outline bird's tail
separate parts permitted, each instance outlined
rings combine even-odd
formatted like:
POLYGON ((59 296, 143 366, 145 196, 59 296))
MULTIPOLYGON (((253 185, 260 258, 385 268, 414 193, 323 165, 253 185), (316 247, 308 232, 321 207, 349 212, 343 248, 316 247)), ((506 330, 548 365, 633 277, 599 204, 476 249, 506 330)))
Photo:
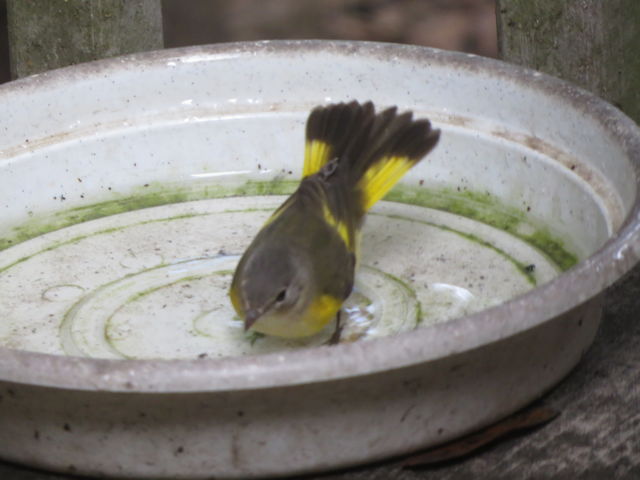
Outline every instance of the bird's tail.
POLYGON ((336 168, 346 175, 347 180, 360 194, 362 211, 366 212, 391 189, 410 168, 421 160, 438 143, 440 131, 432 129, 429 121, 425 119, 414 120, 410 111, 398 115, 396 107, 389 108, 376 114, 372 102, 361 104, 355 101, 350 103, 341 103, 315 108, 308 118, 306 131, 305 159, 302 178, 315 174, 327 164, 335 159, 337 163, 336 168))

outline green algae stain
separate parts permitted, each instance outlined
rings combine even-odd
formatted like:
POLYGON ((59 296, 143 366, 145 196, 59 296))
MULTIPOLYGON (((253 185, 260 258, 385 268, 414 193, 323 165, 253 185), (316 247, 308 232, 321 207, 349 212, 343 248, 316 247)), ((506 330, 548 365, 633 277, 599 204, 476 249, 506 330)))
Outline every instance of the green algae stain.
POLYGON ((491 194, 468 191, 459 191, 447 188, 431 189, 401 185, 390 192, 384 200, 421 206, 447 212, 475 220, 505 231, 514 232, 519 224, 525 219, 524 213, 516 209, 503 204, 491 194))
MULTIPOLYGON (((399 219, 401 220, 420 223, 452 233, 472 242, 476 243, 484 247, 492 250, 513 264, 516 268, 526 279, 532 286, 536 286, 538 284, 534 274, 534 270, 530 270, 527 265, 517 260, 499 248, 492 244, 473 234, 453 229, 447 226, 426 221, 409 218, 399 215, 395 215, 383 215, 389 218, 399 219)), ((397 280, 409 288, 405 283, 398 279, 397 280)))
MULTIPOLYGON (((197 184, 188 186, 175 184, 150 185, 136 188, 128 196, 113 193, 114 198, 100 202, 56 212, 47 216, 33 217, 23 224, 13 228, 10 234, 0 238, 0 251, 25 241, 53 231, 84 222, 130 211, 170 204, 225 197, 261 195, 287 195, 293 193, 299 181, 277 177, 268 181, 248 181, 242 184, 197 184)), ((448 188, 436 189, 399 185, 388 194, 385 200, 436 209, 472 219, 505 231, 529 243, 544 253, 563 271, 576 264, 579 259, 565 247, 564 242, 554 236, 543 226, 534 228, 532 233, 523 234, 520 230, 523 223, 531 224, 522 211, 504 204, 488 192, 459 191, 448 188)), ((517 267, 530 279, 532 275, 521 265, 517 267)))
POLYGON ((534 270, 529 268, 529 266, 519 261, 494 245, 486 241, 475 235, 451 229, 445 226, 437 225, 438 228, 449 231, 466 239, 481 245, 494 251, 514 265, 521 274, 525 277, 529 284, 533 286, 537 286, 537 281, 534 274, 534 270))
POLYGON ((578 261, 578 257, 566 249, 562 241, 554 237, 545 229, 540 229, 530 235, 521 235, 520 238, 527 242, 546 254, 563 272, 575 265, 578 261))
POLYGON ((77 224, 130 211, 153 207, 190 201, 237 196, 262 195, 287 195, 294 191, 299 182, 277 178, 270 181, 249 181, 239 185, 198 185, 190 187, 174 185, 162 185, 136 188, 129 196, 120 196, 116 193, 112 194, 119 197, 109 200, 72 208, 41 217, 34 217, 22 224, 13 228, 10 234, 0 238, 0 251, 25 241, 47 233, 77 224))
MULTIPOLYGON (((546 227, 533 225, 523 211, 504 204, 494 196, 487 192, 459 191, 447 188, 431 189, 400 185, 388 194, 385 200, 425 207, 448 212, 457 215, 469 218, 507 232, 537 248, 556 264, 563 272, 579 262, 577 256, 567 249, 564 242, 551 234, 546 227), (522 227, 525 223, 533 227, 533 233, 522 233, 522 227)), ((531 272, 527 272, 524 265, 517 265, 529 278, 531 272)))
POLYGON ((64 212, 64 220, 72 222, 71 224, 79 223, 107 216, 140 209, 199 200, 237 196, 264 195, 280 195, 289 194, 293 192, 298 182, 277 179, 267 182, 249 181, 240 185, 207 185, 191 187, 169 186, 147 187, 133 191, 134 195, 70 209, 64 212))

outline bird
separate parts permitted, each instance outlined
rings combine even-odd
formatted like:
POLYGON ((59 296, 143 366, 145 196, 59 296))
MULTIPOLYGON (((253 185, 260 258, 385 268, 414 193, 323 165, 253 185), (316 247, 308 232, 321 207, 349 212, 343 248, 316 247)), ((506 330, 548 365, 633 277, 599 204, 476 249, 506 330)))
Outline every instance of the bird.
POLYGON ((229 295, 235 311, 243 321, 245 330, 282 338, 299 338, 311 336, 323 330, 334 318, 338 319, 334 337, 340 333, 340 308, 352 291, 359 257, 361 231, 367 211, 390 191, 404 174, 436 146, 440 137, 440 130, 434 129, 428 119, 414 119, 411 110, 399 114, 396 106, 377 112, 372 102, 352 101, 316 106, 307 117, 302 179, 298 187, 266 221, 241 257, 233 275, 229 295))

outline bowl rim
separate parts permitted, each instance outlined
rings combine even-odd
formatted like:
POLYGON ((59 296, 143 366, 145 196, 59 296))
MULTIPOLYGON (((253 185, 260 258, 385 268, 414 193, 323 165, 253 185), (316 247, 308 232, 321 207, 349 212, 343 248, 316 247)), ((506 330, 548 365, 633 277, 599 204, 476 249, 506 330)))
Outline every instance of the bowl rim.
POLYGON ((378 61, 387 61, 392 58, 428 64, 439 64, 499 76, 569 102, 573 107, 597 120, 622 147, 634 168, 637 187, 635 200, 621 227, 593 254, 552 280, 503 303, 472 314, 426 328, 374 340, 261 355, 221 358, 159 360, 113 360, 63 356, 0 347, 0 382, 78 390, 143 393, 209 392, 273 388, 336 380, 365 375, 371 375, 433 361, 499 341, 545 323, 596 296, 634 266, 640 258, 640 128, 620 111, 600 98, 565 81, 525 68, 486 57, 419 46, 372 42, 317 40, 275 40, 267 41, 227 43, 144 52, 57 69, 10 82, 0 87, 0 102, 5 95, 74 82, 80 77, 89 78, 139 67, 160 68, 172 61, 219 61, 232 56, 279 55, 291 52, 307 54, 356 55, 378 61))

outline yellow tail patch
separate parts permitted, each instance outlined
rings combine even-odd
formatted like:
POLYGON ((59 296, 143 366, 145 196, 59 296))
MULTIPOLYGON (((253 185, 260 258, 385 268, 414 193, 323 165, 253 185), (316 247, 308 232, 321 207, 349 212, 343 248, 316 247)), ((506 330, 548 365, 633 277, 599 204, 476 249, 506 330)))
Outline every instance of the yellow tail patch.
POLYGON ((305 151, 303 171, 303 179, 318 172, 325 164, 329 162, 332 148, 328 143, 320 140, 307 140, 305 144, 305 151))
POLYGON ((416 160, 405 156, 393 156, 389 157, 383 157, 368 168, 360 180, 358 185, 363 194, 363 207, 366 212, 378 201, 384 197, 411 167, 416 163, 416 160))

